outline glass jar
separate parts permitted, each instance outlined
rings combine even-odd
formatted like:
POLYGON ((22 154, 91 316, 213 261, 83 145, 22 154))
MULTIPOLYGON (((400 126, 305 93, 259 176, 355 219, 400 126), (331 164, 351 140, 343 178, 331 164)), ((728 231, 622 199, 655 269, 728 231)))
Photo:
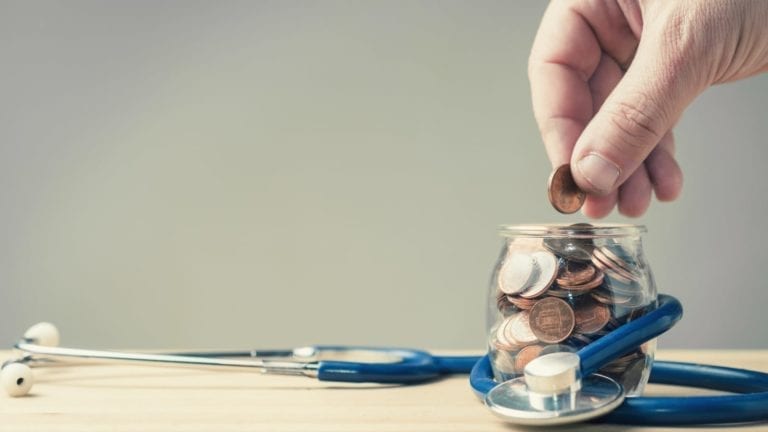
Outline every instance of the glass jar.
MULTIPOLYGON (((633 225, 595 225, 580 223, 572 225, 522 225, 504 226, 499 230, 504 242, 490 282, 488 320, 489 352, 496 381, 502 382, 522 375, 525 365, 534 358, 551 352, 576 351, 621 325, 643 315, 656 307, 657 295, 654 279, 643 252, 641 238, 646 228, 633 225)), ((655 339, 601 368, 598 373, 611 377, 623 385, 628 395, 639 395, 647 382, 655 350, 655 339)))

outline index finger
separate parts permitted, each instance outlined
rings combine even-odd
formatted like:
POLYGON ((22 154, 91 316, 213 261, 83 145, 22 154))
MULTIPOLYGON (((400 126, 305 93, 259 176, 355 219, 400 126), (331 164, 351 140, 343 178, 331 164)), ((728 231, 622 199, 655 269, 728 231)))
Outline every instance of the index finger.
POLYGON ((589 79, 597 67, 601 57, 601 49, 597 39, 590 26, 582 16, 570 7, 571 1, 553 1, 547 9, 543 17, 532 48, 528 69, 534 113, 550 160, 554 167, 569 163, 571 154, 576 141, 593 115, 592 97, 589 85, 589 79))

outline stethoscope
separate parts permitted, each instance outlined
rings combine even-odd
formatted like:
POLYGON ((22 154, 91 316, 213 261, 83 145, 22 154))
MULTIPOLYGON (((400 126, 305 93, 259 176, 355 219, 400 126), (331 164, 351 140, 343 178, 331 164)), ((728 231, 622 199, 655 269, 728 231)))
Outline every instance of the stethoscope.
POLYGON ((688 363, 657 361, 653 365, 649 380, 653 383, 712 389, 738 394, 709 396, 671 397, 626 397, 623 387, 613 379, 594 373, 601 367, 670 329, 682 316, 682 305, 672 296, 660 295, 658 307, 644 316, 623 325, 574 353, 562 352, 547 354, 531 361, 525 368, 523 376, 501 383, 495 381, 488 356, 436 356, 424 351, 408 349, 330 346, 307 347, 288 350, 264 350, 154 354, 118 352, 58 347, 59 333, 52 324, 40 323, 30 328, 15 346, 22 356, 3 363, 0 381, 10 396, 23 396, 29 392, 33 383, 32 367, 56 364, 73 360, 119 361, 180 366, 246 368, 262 373, 307 376, 323 381, 359 383, 411 384, 428 382, 447 375, 470 373, 470 386, 492 412, 511 423, 530 425, 552 425, 594 420, 613 423, 649 425, 733 424, 768 420, 768 373, 688 363))

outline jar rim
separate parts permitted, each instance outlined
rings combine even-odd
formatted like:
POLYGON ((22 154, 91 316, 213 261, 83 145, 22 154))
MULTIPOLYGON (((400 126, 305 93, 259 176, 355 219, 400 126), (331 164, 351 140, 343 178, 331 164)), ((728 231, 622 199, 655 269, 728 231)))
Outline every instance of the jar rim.
POLYGON ((504 237, 530 237, 537 238, 552 237, 561 238, 565 237, 574 238, 595 238, 618 237, 629 237, 638 236, 648 231, 644 225, 624 224, 589 224, 585 223, 575 224, 556 224, 517 224, 501 225, 499 228, 499 234, 504 237))

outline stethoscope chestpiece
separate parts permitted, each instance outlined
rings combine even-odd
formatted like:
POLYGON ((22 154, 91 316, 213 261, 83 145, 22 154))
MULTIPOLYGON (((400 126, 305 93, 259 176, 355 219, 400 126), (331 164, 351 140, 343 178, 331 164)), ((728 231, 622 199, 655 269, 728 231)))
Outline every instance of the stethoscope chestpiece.
POLYGON ((509 422, 518 424, 540 426, 564 424, 580 422, 602 416, 616 408, 624 401, 625 394, 622 386, 612 379, 595 373, 582 379, 580 375, 580 360, 578 354, 563 352, 550 354, 536 358, 527 365, 523 376, 497 385, 485 395, 485 404, 493 413, 509 422))

